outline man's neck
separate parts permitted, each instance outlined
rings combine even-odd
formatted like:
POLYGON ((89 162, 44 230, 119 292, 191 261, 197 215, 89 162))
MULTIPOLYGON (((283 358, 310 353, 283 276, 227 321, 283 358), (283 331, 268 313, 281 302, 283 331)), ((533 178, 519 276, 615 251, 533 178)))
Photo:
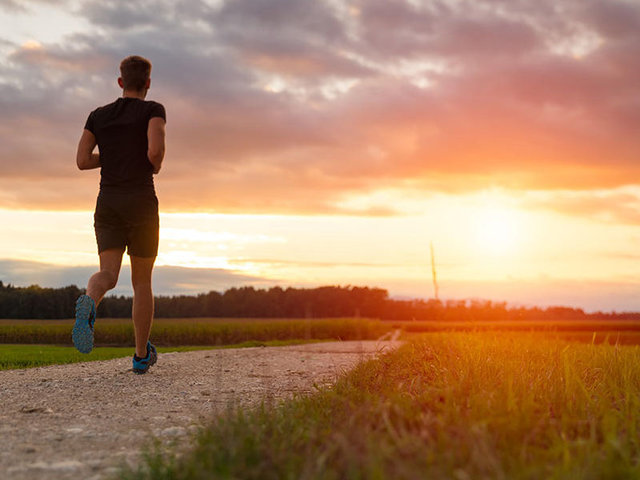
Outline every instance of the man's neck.
POLYGON ((123 97, 126 98, 137 98, 143 100, 145 99, 147 91, 146 90, 140 91, 136 91, 124 90, 123 93, 123 97))

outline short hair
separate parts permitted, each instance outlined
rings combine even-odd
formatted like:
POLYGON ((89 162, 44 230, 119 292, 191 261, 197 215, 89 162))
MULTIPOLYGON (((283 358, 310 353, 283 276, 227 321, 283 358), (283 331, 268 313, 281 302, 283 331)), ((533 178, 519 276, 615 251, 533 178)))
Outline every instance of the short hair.
POLYGON ((150 77, 151 69, 151 62, 145 58, 135 55, 125 58, 120 64, 120 69, 123 85, 125 90, 141 91, 145 89, 147 81, 150 77))

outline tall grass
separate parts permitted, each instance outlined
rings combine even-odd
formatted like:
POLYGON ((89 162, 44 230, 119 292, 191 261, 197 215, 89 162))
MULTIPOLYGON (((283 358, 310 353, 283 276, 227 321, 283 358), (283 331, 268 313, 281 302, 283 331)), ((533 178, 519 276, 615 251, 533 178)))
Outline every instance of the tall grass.
POLYGON ((301 397, 274 408, 264 407, 254 411, 240 411, 220 417, 203 431, 190 453, 180 456, 158 449, 138 472, 123 473, 123 478, 186 479, 238 478, 253 479, 422 479, 587 479, 640 478, 640 347, 587 344, 577 344, 520 333, 481 333, 429 334, 380 359, 362 364, 338 382, 333 389, 323 390, 310 397, 301 397))
MULTIPOLYGON (((157 321, 153 327, 151 336, 154 343, 161 346, 196 345, 220 345, 233 344, 254 340, 259 341, 276 340, 307 339, 326 340, 331 339, 344 340, 374 339, 391 329, 390 325, 375 320, 346 318, 347 319, 298 319, 270 320, 250 319, 228 320, 223 321, 202 319, 189 321, 173 320, 157 321)), ((64 323, 28 322, 18 320, 13 322, 0 324, 0 343, 21 344, 47 344, 70 345, 72 321, 64 323)), ((133 346, 133 329, 130 321, 102 321, 98 319, 95 328, 95 341, 97 345, 110 346, 133 346)))

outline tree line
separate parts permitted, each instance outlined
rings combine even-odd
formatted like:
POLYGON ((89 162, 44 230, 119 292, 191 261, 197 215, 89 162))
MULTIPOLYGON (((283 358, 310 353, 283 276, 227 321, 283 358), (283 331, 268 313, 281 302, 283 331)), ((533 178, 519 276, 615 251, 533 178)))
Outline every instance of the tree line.
MULTIPOLYGON (((400 300, 390 298, 386 289, 352 286, 326 286, 315 288, 281 288, 257 289, 253 287, 231 288, 223 292, 212 291, 196 295, 155 296, 155 316, 161 318, 207 317, 244 318, 304 318, 363 317, 390 320, 475 321, 513 321, 614 319, 640 320, 640 313, 586 313, 581 309, 565 307, 507 307, 507 303, 476 300, 400 300)), ((27 287, 18 287, 0 282, 0 318, 23 319, 56 319, 73 318, 76 299, 85 291, 73 285, 61 288, 45 288, 35 285, 27 287)), ((99 304, 98 317, 126 318, 131 316, 132 298, 125 296, 108 296, 99 304)))

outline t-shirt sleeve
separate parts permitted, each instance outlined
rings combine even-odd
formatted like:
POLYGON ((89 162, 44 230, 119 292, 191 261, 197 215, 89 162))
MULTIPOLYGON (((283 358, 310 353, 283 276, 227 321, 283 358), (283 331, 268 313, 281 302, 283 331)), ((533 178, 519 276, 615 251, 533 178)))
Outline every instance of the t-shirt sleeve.
POLYGON ((91 112, 88 117, 85 124, 84 129, 91 131, 95 136, 94 123, 94 112, 91 112))
POLYGON ((166 121, 166 112, 164 107, 161 103, 154 102, 151 107, 149 117, 149 119, 156 117, 159 117, 166 121))

